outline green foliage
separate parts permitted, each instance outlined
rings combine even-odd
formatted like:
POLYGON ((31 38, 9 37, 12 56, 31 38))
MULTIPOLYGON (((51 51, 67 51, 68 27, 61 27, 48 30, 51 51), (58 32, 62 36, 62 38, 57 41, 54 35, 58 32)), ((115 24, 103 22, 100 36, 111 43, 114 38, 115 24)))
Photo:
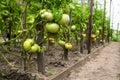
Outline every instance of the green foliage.
MULTIPOLYGON (((74 40, 78 40, 79 44, 80 42, 80 35, 86 34, 88 24, 89 24, 90 10, 90 6, 89 8, 88 3, 84 3, 84 5, 82 9, 81 3, 78 2, 78 0, 74 0, 72 3, 73 0, 23 0, 0 0, 0 35, 5 36, 9 32, 9 28, 11 25, 11 33, 12 35, 16 34, 18 36, 14 38, 13 37, 9 40, 5 42, 4 43, 0 42, 0 46, 6 43, 12 42, 18 40, 20 35, 22 35, 22 38, 17 42, 21 42, 22 43, 25 39, 26 38, 32 38, 35 40, 39 39, 37 38, 42 38, 43 36, 42 37, 37 34, 43 30, 39 30, 41 29, 44 29, 44 37, 40 42, 39 40, 37 44, 41 44, 49 40, 50 37, 55 39, 54 41, 62 40, 66 43, 71 42, 73 38, 74 40), (60 27, 60 28, 56 33, 52 33, 46 31, 48 30, 45 28, 46 23, 55 23, 59 25, 60 27), (49 21, 47 21, 44 17, 43 19, 40 13, 43 10, 50 12, 53 16, 55 18, 49 21), (65 14, 70 15, 70 19, 69 24, 65 25, 60 24, 59 22, 61 19, 63 14, 65 14), (76 30, 74 31, 71 30, 71 26, 74 25, 76 26, 76 30), (23 14, 27 13, 26 14, 26 15, 23 14), (20 33, 18 32, 21 31, 20 33), (25 29, 24 27, 25 25, 25 29)), ((98 9, 97 4, 96 5, 95 9, 94 7, 93 18, 93 22, 92 33, 97 34, 102 30, 103 18, 103 9, 98 9)), ((107 33, 110 20, 106 18, 105 23, 105 32, 107 33)), ((120 41, 120 36, 117 36, 115 32, 112 36, 113 36, 112 40, 116 41, 120 41)), ((51 71, 50 70, 49 75, 55 76, 57 74, 53 71, 51 71)), ((77 57, 74 61, 78 61, 77 57)), ((36 80, 40 80, 41 79, 36 78, 36 80)), ((86 39, 86 35, 85 35, 84 39, 86 39)), ((24 46, 20 44, 21 45, 20 47, 24 46)), ((12 43, 13 45, 15 44, 13 43, 12 43)), ((7 61, 6 58, 5 60, 7 61)), ((18 45, 17 43, 16 45, 18 45)))
POLYGON ((102 29, 103 19, 103 9, 99 9, 95 8, 94 10, 93 17, 93 24, 94 22, 92 32, 95 33, 97 29, 98 30, 102 29))
POLYGON ((21 18, 22 14, 21 16, 23 9, 23 7, 21 6, 19 6, 16 4, 18 0, 4 0, 0 1, 0 23, 1 27, 0 25, 1 31, 1 32, 4 36, 6 33, 7 31, 8 33, 8 29, 10 22, 12 25, 12 32, 14 33, 16 30, 21 29, 21 25, 20 27, 21 23, 21 18))
POLYGON ((112 31, 112 41, 116 41, 120 42, 120 32, 118 31, 112 31))

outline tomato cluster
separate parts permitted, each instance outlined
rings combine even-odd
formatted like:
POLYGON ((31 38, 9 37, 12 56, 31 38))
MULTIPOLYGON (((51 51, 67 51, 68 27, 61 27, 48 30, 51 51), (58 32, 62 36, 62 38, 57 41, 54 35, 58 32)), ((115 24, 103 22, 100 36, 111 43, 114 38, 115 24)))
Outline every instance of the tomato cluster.
POLYGON ((23 46, 24 50, 30 53, 34 53, 39 52, 40 53, 45 51, 45 47, 43 47, 41 48, 38 44, 37 45, 33 39, 27 39, 23 42, 23 46))

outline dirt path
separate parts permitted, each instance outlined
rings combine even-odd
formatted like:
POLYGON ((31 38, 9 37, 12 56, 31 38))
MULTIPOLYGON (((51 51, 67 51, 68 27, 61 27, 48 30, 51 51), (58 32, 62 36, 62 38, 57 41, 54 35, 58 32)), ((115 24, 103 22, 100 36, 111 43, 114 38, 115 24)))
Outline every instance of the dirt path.
POLYGON ((76 70, 72 71, 72 72, 68 78, 64 79, 65 80, 119 80, 118 78, 118 74, 120 74, 120 43, 116 42, 111 42, 110 44, 100 51, 100 54, 94 59, 89 62, 86 63, 83 67, 79 68, 76 70))

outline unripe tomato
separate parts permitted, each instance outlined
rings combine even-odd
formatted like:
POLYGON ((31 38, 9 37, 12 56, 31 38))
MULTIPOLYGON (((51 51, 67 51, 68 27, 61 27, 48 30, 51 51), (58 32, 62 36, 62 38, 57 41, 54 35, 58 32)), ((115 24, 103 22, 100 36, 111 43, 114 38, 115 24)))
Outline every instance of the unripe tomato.
POLYGON ((32 46, 34 44, 34 40, 29 38, 25 40, 28 41, 32 46))
POLYGON ((96 34, 99 35, 100 31, 98 30, 97 29, 96 34))
POLYGON ((68 25, 68 24, 70 20, 70 18, 68 14, 63 14, 61 19, 58 23, 64 26, 68 25))
POLYGON ((82 34, 82 35, 85 39, 86 35, 86 34, 82 34))
POLYGON ((39 13, 40 15, 47 11, 46 9, 42 9, 39 13))
POLYGON ((50 21, 54 20, 53 19, 53 14, 49 12, 44 12, 44 16, 45 20, 50 21))
POLYGON ((65 41, 59 40, 58 43, 61 47, 64 47, 65 45, 65 41))
POLYGON ((41 48, 42 47, 38 46, 38 53, 41 53, 41 48))
POLYGON ((68 49, 72 49, 72 44, 70 43, 65 43, 65 48, 68 49))
POLYGON ((56 23, 47 23, 45 26, 46 30, 51 33, 57 33, 59 30, 59 25, 56 23))
POLYGON ((71 26, 71 31, 75 31, 76 30, 76 26, 74 25, 71 26))
POLYGON ((25 51, 27 51, 31 49, 31 45, 29 41, 25 41, 23 44, 23 47, 25 51))
POLYGON ((78 37, 77 40, 80 41, 80 37, 78 37))
POLYGON ((32 53, 34 53, 38 51, 39 47, 37 44, 34 44, 31 48, 29 52, 32 53))
POLYGON ((37 44, 32 45, 38 47, 40 45, 37 44))
POLYGON ((52 12, 51 14, 51 10, 47 9, 42 9, 44 10, 41 10, 39 14, 40 14, 41 18, 42 18, 48 21, 52 21, 54 18, 52 12))

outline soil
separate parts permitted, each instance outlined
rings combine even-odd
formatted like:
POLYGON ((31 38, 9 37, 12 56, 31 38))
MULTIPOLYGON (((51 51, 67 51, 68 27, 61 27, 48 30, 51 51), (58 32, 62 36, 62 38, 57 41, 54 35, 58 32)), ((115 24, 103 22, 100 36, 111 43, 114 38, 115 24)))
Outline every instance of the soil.
MULTIPOLYGON (((49 46, 49 50, 45 52, 44 56, 45 58, 45 76, 40 73, 37 72, 37 67, 36 63, 37 57, 36 59, 36 54, 33 55, 29 61, 28 63, 27 61, 27 66, 25 67, 27 67, 26 71, 24 71, 24 67, 23 65, 24 63, 23 58, 19 57, 20 56, 23 54, 23 49, 22 49, 18 46, 13 46, 12 44, 10 50, 9 48, 8 50, 7 45, 3 46, 5 49, 5 51, 1 46, 0 49, 0 53, 4 54, 8 60, 11 64, 15 65, 15 67, 12 67, 8 65, 2 57, 0 57, 0 80, 34 80, 36 77, 37 74, 42 80, 48 80, 54 77, 62 71, 68 68, 72 65, 79 61, 81 58, 87 55, 86 52, 86 51, 85 49, 83 54, 81 54, 79 49, 80 49, 78 45, 74 44, 72 45, 74 46, 70 51, 69 49, 69 53, 68 56, 69 60, 64 60, 62 56, 63 56, 63 52, 64 52, 62 47, 61 47, 57 44, 53 45, 55 46, 49 46), (7 51, 6 49, 7 48, 7 51), (17 55, 19 56, 16 56, 17 55)), ((48 46, 46 45, 45 45, 46 47, 48 46)))
POLYGON ((98 56, 94 59, 92 59, 83 66, 78 68, 70 73, 69 77, 68 77, 63 80, 120 80, 120 43, 118 42, 111 42, 111 43, 100 51, 98 56))
MULTIPOLYGON (((4 58, 0 57, 0 80, 36 80, 34 79, 40 77, 41 80, 49 80, 51 79, 61 72, 78 62, 79 60, 87 55, 86 53, 86 49, 85 48, 83 53, 80 53, 80 47, 78 45, 74 44, 73 43, 73 47, 69 52, 68 56, 69 60, 67 60, 67 61, 62 58, 63 54, 63 48, 62 48, 57 44, 53 45, 55 46, 49 46, 49 50, 44 53, 45 65, 45 75, 43 75, 40 73, 38 73, 37 68, 36 62, 37 58, 36 59, 36 54, 34 54, 26 65, 27 65, 26 68, 27 68, 25 72, 23 64, 23 58, 19 57, 23 53, 23 49, 22 49, 18 46, 11 46, 13 47, 9 49, 9 51, 2 50, 4 49, 0 47, 0 53, 4 54, 8 60, 8 61, 14 65, 16 66, 12 67, 10 66, 2 59, 4 58), (19 55, 17 56, 15 55, 19 55), (37 76, 39 77, 36 77, 37 76)), ((120 43, 118 43, 112 42, 109 46, 102 50, 104 52, 99 54, 101 54, 101 56, 97 57, 95 60, 100 58, 101 62, 102 63, 103 63, 105 67, 106 64, 106 68, 109 67, 108 69, 112 70, 114 71, 113 67, 116 67, 113 65, 118 65, 117 60, 119 58, 117 54, 119 54, 118 50, 119 46, 120 43), (108 63, 109 59, 110 60, 111 63, 108 63), (115 54, 111 54, 114 52, 115 52, 115 54), (110 49, 109 51, 107 50, 110 49), (104 62, 107 61, 106 63, 104 62), (109 56, 108 54, 109 52, 109 56), (115 62, 114 60, 115 58, 115 62), (116 61, 116 64, 115 63, 116 61)), ((100 72, 98 71, 105 70, 102 65, 101 63, 100 65, 99 61, 90 60, 92 61, 90 62, 89 62, 85 65, 89 65, 88 66, 82 68, 78 69, 72 72, 68 79, 64 79, 67 80, 84 80, 84 77, 83 79, 79 77, 81 76, 90 75, 86 77, 91 77, 93 75, 97 76, 95 74, 100 72), (79 76, 81 69, 83 70, 87 69, 88 72, 83 71, 82 75, 79 76), (97 71, 99 72, 90 72, 91 70, 93 71, 97 71), (94 62, 93 66, 91 63, 93 63, 94 62), (94 63, 97 62, 98 62, 98 63, 94 63), (93 68, 91 67, 94 66, 93 68), (79 74, 77 74, 78 72, 79 74)), ((93 48, 92 46, 92 50, 96 49, 98 48, 94 46, 93 48)), ((92 78, 90 79, 86 79, 89 80, 98 80, 93 78, 92 78)), ((5 49, 8 46, 4 46, 5 49)), ((97 79, 100 80, 105 80, 103 79, 97 79)), ((105 71, 105 72, 110 73, 106 71, 105 71)), ((110 80, 112 80, 111 79, 107 78, 110 80)), ((116 80, 117 79, 112 79, 114 80, 116 80)), ((45 45, 46 47, 48 46, 46 45, 45 45)), ((99 76, 101 76, 100 74, 99 76)))

